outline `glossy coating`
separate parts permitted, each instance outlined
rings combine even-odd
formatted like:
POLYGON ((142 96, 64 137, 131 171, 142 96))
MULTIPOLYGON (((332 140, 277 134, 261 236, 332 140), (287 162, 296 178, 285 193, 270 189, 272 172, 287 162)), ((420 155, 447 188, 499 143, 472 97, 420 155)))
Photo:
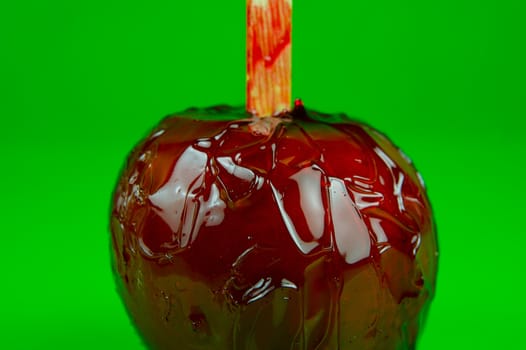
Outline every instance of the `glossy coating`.
POLYGON ((434 292, 438 256, 434 223, 422 180, 407 157, 380 133, 343 115, 330 116, 306 111, 300 103, 292 113, 256 121, 239 109, 220 107, 203 110, 189 110, 177 116, 168 117, 131 153, 114 195, 111 224, 114 268, 121 295, 146 344, 155 349, 276 349, 412 349, 434 292))

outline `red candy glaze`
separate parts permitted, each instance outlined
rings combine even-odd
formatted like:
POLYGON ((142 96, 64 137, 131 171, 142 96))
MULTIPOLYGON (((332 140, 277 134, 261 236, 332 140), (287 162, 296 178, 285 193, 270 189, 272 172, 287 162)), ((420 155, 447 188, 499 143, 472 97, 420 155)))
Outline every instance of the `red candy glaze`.
POLYGON ((181 115, 168 117, 132 153, 115 192, 112 216, 113 259, 121 294, 129 312, 147 344, 153 348, 170 349, 402 349, 414 347, 418 329, 434 292, 437 262, 436 236, 430 208, 421 179, 409 160, 384 136, 371 128, 342 116, 329 116, 307 111, 299 103, 293 112, 283 115, 269 135, 254 134, 254 123, 265 123, 264 119, 252 119, 243 112, 225 107, 205 110, 189 110, 181 115))

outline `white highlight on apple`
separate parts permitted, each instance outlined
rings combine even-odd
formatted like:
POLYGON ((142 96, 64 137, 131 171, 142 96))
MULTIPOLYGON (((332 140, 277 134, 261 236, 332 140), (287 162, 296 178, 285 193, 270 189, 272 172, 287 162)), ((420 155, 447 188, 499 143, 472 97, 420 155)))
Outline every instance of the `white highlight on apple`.
POLYGON ((154 210, 169 226, 174 233, 178 235, 181 249, 186 247, 194 241, 202 225, 209 226, 219 225, 224 219, 224 210, 227 206, 220 197, 220 191, 215 183, 211 185, 210 192, 206 201, 201 190, 204 186, 204 179, 208 158, 206 153, 199 151, 192 147, 188 147, 179 158, 168 181, 155 193, 148 197, 154 206, 154 210))

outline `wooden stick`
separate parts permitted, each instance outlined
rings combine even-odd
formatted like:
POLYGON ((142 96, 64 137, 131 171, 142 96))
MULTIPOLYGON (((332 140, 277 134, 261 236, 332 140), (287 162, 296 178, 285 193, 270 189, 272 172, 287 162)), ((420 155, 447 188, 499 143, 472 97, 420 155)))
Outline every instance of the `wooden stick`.
POLYGON ((246 109, 254 115, 262 117, 275 115, 290 109, 291 99, 291 30, 292 0, 247 0, 247 94, 246 109))

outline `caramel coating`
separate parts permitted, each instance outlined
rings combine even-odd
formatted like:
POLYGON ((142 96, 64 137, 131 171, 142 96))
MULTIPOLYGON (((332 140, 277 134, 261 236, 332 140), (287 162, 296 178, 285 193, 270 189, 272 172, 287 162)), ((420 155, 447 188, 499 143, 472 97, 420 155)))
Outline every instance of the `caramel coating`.
POLYGON ((272 119, 253 119, 238 108, 220 107, 203 110, 194 109, 164 119, 131 154, 115 191, 111 219, 113 265, 120 292, 130 315, 147 345, 154 349, 240 349, 244 350, 289 349, 412 349, 434 293, 438 258, 435 227, 423 182, 409 159, 384 136, 370 127, 341 115, 326 115, 307 111, 299 104, 294 111, 272 119))

